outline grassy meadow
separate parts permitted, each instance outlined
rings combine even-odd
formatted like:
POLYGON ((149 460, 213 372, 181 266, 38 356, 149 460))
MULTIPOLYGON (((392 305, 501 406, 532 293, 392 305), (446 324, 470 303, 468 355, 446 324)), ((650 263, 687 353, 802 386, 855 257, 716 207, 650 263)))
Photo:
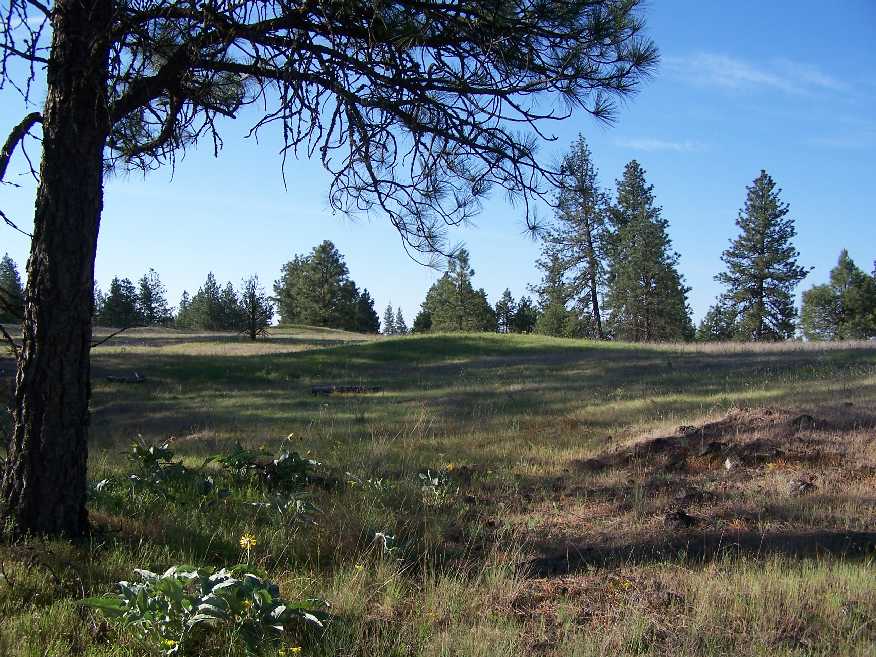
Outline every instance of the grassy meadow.
MULTIPOLYGON (((77 543, 34 541, 0 544, 0 655, 9 657, 158 655, 129 631, 76 603, 83 597, 113 592, 116 581, 136 579, 133 568, 162 571, 175 563, 219 567, 247 560, 267 572, 288 599, 318 598, 330 604, 325 630, 300 632, 265 650, 266 655, 361 656, 817 655, 857 657, 876 654, 876 344, 638 345, 515 335, 469 334, 385 338, 292 326, 254 343, 237 336, 142 329, 127 332, 94 349, 89 479, 116 483, 91 490, 92 536, 77 543), (296 494, 311 510, 295 515, 258 502, 265 495, 251 479, 233 480, 222 494, 168 494, 131 485, 131 443, 168 444, 177 462, 219 481, 221 464, 207 457, 230 452, 237 443, 269 460, 286 449, 318 463, 296 494), (379 393, 313 396, 312 384, 380 386, 379 393), (131 377, 136 371, 145 383, 111 383, 107 376, 131 377), (238 545, 244 533, 257 540, 250 552, 238 545)), ((206 645, 197 654, 233 657, 244 653, 229 637, 206 645)), ((8 357, 0 389, 11 386, 8 357)))

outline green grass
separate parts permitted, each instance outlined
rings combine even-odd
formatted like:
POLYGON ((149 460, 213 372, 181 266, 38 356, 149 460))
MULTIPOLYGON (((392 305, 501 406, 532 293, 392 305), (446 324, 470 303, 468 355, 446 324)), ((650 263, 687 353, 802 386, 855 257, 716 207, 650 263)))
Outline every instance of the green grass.
MULTIPOLYGON (((81 596, 108 592, 137 567, 160 570, 178 562, 223 566, 242 559, 237 540, 247 530, 259 537, 253 556, 289 597, 314 596, 330 601, 335 618, 323 636, 295 638, 310 655, 874 655, 876 600, 872 550, 847 554, 792 549, 774 536, 797 540, 808 532, 821 536, 872 529, 876 455, 866 437, 876 405, 876 349, 871 345, 714 346, 605 344, 531 336, 435 335, 388 339, 303 327, 287 327, 255 345, 232 335, 133 331, 94 350, 90 478, 125 477, 130 442, 138 436, 154 444, 173 436, 173 448, 190 468, 237 443, 274 453, 289 446, 323 463, 320 473, 334 484, 307 490, 318 510, 316 525, 293 524, 241 501, 260 495, 251 485, 234 488, 232 502, 207 505, 188 499, 165 501, 122 494, 96 497, 90 506, 95 534, 83 543, 37 542, 0 546, 0 655, 148 655, 129 634, 73 604, 81 596), (611 452, 631 440, 720 417, 736 407, 769 407, 857 421, 811 438, 835 446, 862 446, 824 474, 819 495, 800 503, 783 493, 785 470, 752 470, 721 508, 703 509, 709 533, 744 515, 750 533, 773 539, 700 550, 696 530, 681 545, 656 522, 666 501, 663 486, 679 483, 643 461, 597 473, 576 468, 583 460, 611 452), (524 563, 578 550, 574 569, 538 577, 524 563), (313 397, 309 387, 322 382, 381 386, 377 394, 313 397), (438 495, 424 494, 419 473, 443 471, 449 480, 438 495), (109 384, 104 377, 137 371, 148 379, 141 385, 109 384), (376 531, 395 535, 399 548, 385 555, 373 541, 376 531)), ((710 466, 684 480, 719 490, 728 476, 710 466)), ((218 654, 239 654, 230 642, 218 654)))

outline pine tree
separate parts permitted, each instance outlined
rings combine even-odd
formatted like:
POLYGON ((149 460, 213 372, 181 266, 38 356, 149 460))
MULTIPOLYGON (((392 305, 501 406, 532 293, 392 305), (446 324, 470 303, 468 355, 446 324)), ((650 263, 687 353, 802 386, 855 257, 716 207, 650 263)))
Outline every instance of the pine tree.
POLYGON ((604 340, 600 300, 605 277, 605 252, 607 236, 607 224, 608 200, 606 195, 599 187, 597 170, 592 161, 591 153, 583 136, 579 136, 561 163, 561 183, 556 204, 555 225, 547 232, 544 249, 546 258, 556 257, 557 265, 562 270, 571 297, 579 308, 586 310, 590 317, 581 325, 590 327, 587 334, 604 340))
POLYGON ((857 267, 844 248, 840 254, 837 266, 830 271, 830 283, 815 286, 804 292, 800 324, 804 336, 811 340, 833 340, 866 339, 876 335, 876 280, 857 267))
POLYGON ((0 323, 20 323, 24 315, 24 292, 16 263, 5 253, 0 262, 0 323))
POLYGON ((547 250, 536 263, 537 268, 543 271, 541 283, 530 288, 538 295, 539 314, 534 330, 540 334, 558 337, 572 337, 568 331, 575 326, 575 318, 567 306, 573 295, 571 287, 567 282, 565 268, 558 252, 547 250))
POLYGON ((100 315, 96 318, 98 324, 111 327, 124 328, 140 325, 144 321, 138 310, 139 302, 136 287, 130 279, 114 277, 103 302, 100 315))
POLYGON ((495 311, 497 327, 497 331, 501 333, 508 333, 513 331, 513 322, 516 311, 516 303, 509 289, 506 289, 496 304, 495 311))
POLYGON ((395 335, 396 331, 395 324, 395 314, 391 303, 389 303, 384 310, 383 318, 382 331, 384 335, 395 335))
POLYGON ((530 333, 534 331, 539 317, 538 311, 529 296, 522 296, 517 305, 511 323, 511 330, 516 333, 530 333))
POLYGON ((432 327, 432 323, 431 314, 424 308, 422 306, 415 318, 412 327, 412 333, 419 334, 426 333, 430 331, 432 327))
POLYGON ((180 321, 188 328, 200 330, 216 331, 223 330, 223 317, 221 296, 222 292, 213 274, 209 272, 204 284, 191 299, 185 314, 179 313, 180 321))
POLYGON ((258 279, 258 275, 253 275, 242 281, 239 309, 239 315, 241 322, 241 330, 253 341, 259 337, 268 335, 268 330, 273 314, 274 309, 258 279))
POLYGON ((166 289, 160 280, 159 276, 155 270, 151 268, 139 281, 138 302, 138 311, 143 323, 148 326, 158 325, 166 323, 172 314, 166 299, 166 289))
POLYGON ((297 255, 282 267, 281 278, 274 283, 275 296, 282 323, 292 323, 357 330, 358 302, 360 295, 356 286, 349 276, 349 272, 343 257, 332 242, 324 241, 305 256, 297 255))
POLYGON ((606 240, 606 248, 609 255, 608 290, 605 303, 609 311, 608 323, 611 335, 619 339, 634 341, 689 340, 695 336, 687 300, 688 289, 677 269, 680 255, 672 251, 671 241, 667 233, 668 221, 663 217, 661 208, 655 205, 652 185, 647 184, 644 169, 634 160, 626 165, 623 176, 617 183, 617 197, 610 213, 611 233, 606 240))
POLYGON ((793 220, 788 214, 789 206, 780 200, 780 193, 771 177, 763 170, 748 189, 744 207, 739 213, 736 223, 741 232, 721 257, 728 269, 714 278, 726 287, 726 293, 740 319, 736 334, 737 339, 758 341, 788 339, 794 336, 796 312, 793 300, 793 290, 807 275, 809 270, 797 264, 799 254, 791 242, 796 233, 793 220))
POLYGON ((219 299, 220 306, 219 313, 219 329, 225 331, 240 331, 244 329, 244 319, 241 309, 241 300, 234 288, 233 284, 229 281, 221 293, 219 299))
POLYGON ((192 329, 191 304, 191 300, 187 291, 183 289, 175 319, 175 326, 179 329, 192 329))
POLYGON ((732 304, 725 298, 721 296, 707 312, 697 329, 696 340, 705 342, 712 341, 727 341, 732 340, 737 330, 738 318, 732 304))
POLYGON ((495 313, 483 289, 475 290, 471 282, 475 272, 470 265, 469 254, 464 248, 448 259, 447 269, 440 279, 428 291, 422 308, 429 313, 431 320, 431 330, 442 331, 495 331, 496 325, 495 313))
POLYGON ((408 332, 408 328, 405 319, 404 319, 401 307, 396 308, 396 313, 394 321, 394 327, 396 335, 406 335, 408 332))
POLYGON ((367 289, 364 289, 357 299, 356 306, 356 330, 360 332, 369 333, 378 333, 380 329, 380 321, 374 307, 374 301, 367 289))

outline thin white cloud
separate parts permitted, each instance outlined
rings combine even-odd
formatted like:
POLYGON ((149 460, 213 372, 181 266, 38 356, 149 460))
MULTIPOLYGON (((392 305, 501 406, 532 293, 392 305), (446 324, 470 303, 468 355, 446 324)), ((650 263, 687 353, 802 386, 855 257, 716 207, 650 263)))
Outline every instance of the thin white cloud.
POLYGON ((682 57, 668 55, 662 59, 666 71, 675 76, 696 84, 719 87, 731 90, 739 90, 761 88, 776 90, 791 94, 808 94, 819 91, 830 91, 837 92, 847 90, 847 85, 839 80, 810 65, 785 59, 774 59, 762 64, 757 64, 724 54, 701 52, 682 57))
POLYGON ((707 145, 701 142, 687 140, 683 141, 675 141, 656 138, 624 138, 615 140, 615 144, 620 147, 636 150, 651 152, 665 151, 682 153, 691 152, 699 152, 707 149, 707 145))

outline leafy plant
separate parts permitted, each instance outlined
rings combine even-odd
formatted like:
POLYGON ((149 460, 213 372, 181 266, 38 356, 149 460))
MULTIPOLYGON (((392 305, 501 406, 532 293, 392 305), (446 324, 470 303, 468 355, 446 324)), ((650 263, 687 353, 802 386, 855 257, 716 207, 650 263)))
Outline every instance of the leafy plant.
POLYGON ((323 627, 326 615, 317 610, 326 604, 312 599, 295 602, 287 601, 281 597, 277 586, 246 564, 229 569, 223 568, 215 572, 188 566, 173 566, 160 575, 147 570, 136 569, 140 582, 118 582, 119 594, 82 599, 79 604, 95 609, 131 629, 141 640, 166 655, 188 654, 202 640, 211 634, 219 634, 233 641, 240 641, 247 654, 259 655, 268 644, 277 644, 291 629, 309 626, 323 627))

